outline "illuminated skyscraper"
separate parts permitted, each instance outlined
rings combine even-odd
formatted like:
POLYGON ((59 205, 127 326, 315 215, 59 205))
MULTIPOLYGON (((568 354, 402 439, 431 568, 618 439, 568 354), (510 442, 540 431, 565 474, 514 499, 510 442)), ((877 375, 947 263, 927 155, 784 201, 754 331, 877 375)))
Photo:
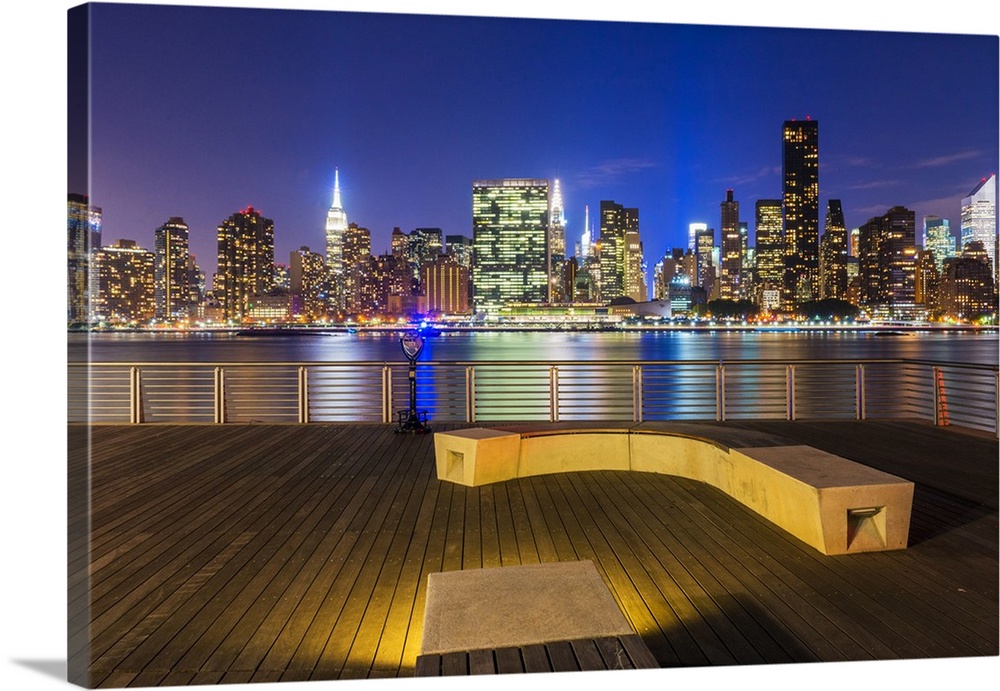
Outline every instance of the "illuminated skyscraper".
POLYGON ((290 277, 291 310, 293 315, 308 321, 317 320, 325 316, 327 304, 325 293, 327 286, 327 268, 323 256, 310 250, 308 246, 304 246, 299 249, 291 252, 289 261, 290 277))
POLYGON ((248 315, 253 299, 270 291, 274 284, 274 248, 273 221, 261 216, 260 212, 251 206, 234 214, 220 224, 218 230, 217 288, 220 293, 216 296, 221 302, 224 319, 238 322, 248 315))
POLYGON ((471 271, 473 256, 473 248, 472 239, 463 235, 445 235, 445 252, 454 258, 460 265, 465 267, 471 271))
POLYGON ((600 202, 601 227, 600 232, 601 260, 601 301, 608 302, 628 294, 628 288, 626 284, 627 262, 628 251, 626 237, 628 233, 639 233, 638 209, 625 207, 609 199, 600 202))
POLYGON ((889 209, 884 216, 872 218, 860 227, 859 244, 860 303, 869 307, 889 307, 895 317, 903 316, 915 303, 916 244, 915 239, 915 216, 912 210, 899 206, 889 209))
POLYGON ((343 255, 343 236, 348 227, 347 215, 342 206, 339 182, 339 169, 335 169, 335 179, 332 205, 328 211, 325 230, 326 248, 326 262, 331 274, 331 305, 336 310, 343 310, 345 300, 344 293, 342 289, 344 272, 343 255))
POLYGON ((698 268, 697 285, 704 289, 707 294, 711 292, 715 282, 715 265, 712 258, 714 247, 715 232, 713 228, 708 228, 706 224, 700 224, 700 228, 696 229, 695 250, 698 268))
POLYGON ((191 298, 189 263, 189 229, 182 217, 171 217, 168 221, 154 231, 155 275, 155 285, 156 319, 180 320, 188 318, 191 298))
MULTIPOLYGON (((371 238, 370 231, 353 222, 348 224, 342 235, 341 257, 343 272, 340 282, 341 287, 339 291, 343 300, 343 309, 349 314, 357 314, 362 312, 364 303, 363 292, 364 273, 368 265, 367 261, 371 254, 371 238)), ((330 284, 337 281, 330 275, 328 279, 327 291, 331 289, 330 284)))
POLYGON ((638 231, 629 231, 624 235, 625 253, 624 295, 631 298, 637 302, 644 302, 647 298, 647 289, 645 277, 645 264, 642 245, 638 231))
POLYGON ((982 244, 974 240, 965 245, 961 254, 946 261, 940 283, 940 297, 941 307, 946 315, 961 319, 974 319, 987 314, 997 314, 997 294, 995 281, 988 254, 982 244))
POLYGON ((949 220, 935 216, 924 216, 923 221, 923 229, 924 249, 933 253, 936 267, 939 274, 943 269, 943 264, 946 259, 956 256, 956 241, 951 232, 949 220))
POLYGON ((783 177, 783 228, 785 248, 784 268, 785 272, 783 300, 788 307, 818 297, 820 280, 819 271, 819 211, 818 158, 818 122, 808 118, 804 121, 786 121, 783 126, 783 153, 782 157, 783 177))
POLYGON ((549 278, 550 290, 548 301, 553 302, 561 302, 566 299, 563 288, 562 273, 564 263, 566 258, 565 219, 563 202, 559 180, 554 180, 550 214, 549 246, 550 258, 550 274, 549 278))
POLYGON ((734 201, 732 189, 726 191, 726 200, 721 203, 721 247, 720 270, 720 297, 724 299, 736 300, 742 297, 741 283, 742 263, 743 252, 739 224, 739 202, 734 201))
POLYGON ((431 260, 425 261, 421 267, 420 281, 424 291, 427 312, 436 315, 463 315, 469 313, 469 272, 467 267, 463 266, 451 255, 440 255, 431 260))
POLYGON ((474 261, 473 266, 474 301, 475 311, 495 314, 508 303, 544 303, 548 297, 549 255, 548 250, 549 180, 516 178, 473 181, 472 194, 474 261))
POLYGON ((120 239, 112 246, 96 250, 93 254, 93 266, 96 289, 94 293, 93 311, 95 320, 114 325, 143 325, 153 318, 155 311, 154 268, 155 258, 154 253, 139 247, 131 240, 120 239))
POLYGON ((841 200, 832 198, 828 203, 824 231, 820 245, 820 297, 824 299, 845 299, 847 288, 847 245, 848 241, 841 200))
POLYGON ((585 206, 585 211, 584 230, 581 236, 580 246, 581 248, 581 254, 580 259, 585 260, 591 257, 593 240, 592 233, 589 223, 589 206, 585 206))
POLYGON ((996 207, 996 193, 997 187, 996 176, 993 174, 984 179, 962 200, 961 211, 961 251, 971 242, 979 241, 989 257, 989 261, 995 272, 997 265, 997 245, 998 237, 996 207))
POLYGON ((91 206, 86 195, 68 194, 67 237, 68 260, 67 293, 67 318, 69 323, 84 323, 90 321, 91 298, 96 292, 97 288, 90 264, 93 251, 101 248, 101 231, 102 213, 100 208, 91 206))

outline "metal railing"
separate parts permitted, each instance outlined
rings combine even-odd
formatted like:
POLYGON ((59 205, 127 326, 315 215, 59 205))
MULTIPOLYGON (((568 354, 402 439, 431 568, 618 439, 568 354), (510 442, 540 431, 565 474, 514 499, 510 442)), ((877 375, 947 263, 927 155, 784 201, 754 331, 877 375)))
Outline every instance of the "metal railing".
MULTIPOLYGON (((471 422, 529 420, 668 420, 917 418, 998 432, 998 366, 887 359, 875 360, 606 361, 598 362, 540 361, 423 362, 417 364, 417 400, 429 420, 471 422)), ((144 363, 69 363, 68 396, 70 422, 190 423, 272 422, 392 422, 408 402, 407 364, 392 362, 288 362, 144 363)))

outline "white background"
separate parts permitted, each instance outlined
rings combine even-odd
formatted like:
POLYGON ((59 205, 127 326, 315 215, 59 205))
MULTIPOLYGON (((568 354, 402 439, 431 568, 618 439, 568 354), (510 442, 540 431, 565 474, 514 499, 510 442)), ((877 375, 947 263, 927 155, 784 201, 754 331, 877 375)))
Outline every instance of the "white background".
MULTIPOLYGON (((0 381, 0 399, 3 403, 0 463, 4 469, 2 539, 0 543, 0 619, 3 629, 0 688, 8 690, 65 688, 66 634, 65 295, 63 287, 66 180, 66 119, 65 115, 66 11, 77 3, 38 0, 32 3, 6 2, 3 9, 2 61, 3 85, 0 100, 4 139, 0 160, 3 217, 2 298, 4 381, 0 381)), ((801 2, 691 2, 679 7, 652 11, 644 1, 622 0, 605 3, 508 0, 493 4, 446 2, 345 2, 210 2, 162 0, 158 3, 492 15, 716 24, 988 34, 999 34, 996 4, 978 0, 913 4, 850 0, 801 2)), ((998 659, 994 657, 947 660, 666 670, 655 672, 577 675, 572 684, 623 684, 652 688, 710 687, 738 684, 749 688, 841 689, 850 686, 932 689, 998 678, 998 659)), ((467 678, 433 681, 378 681, 227 685, 231 689, 280 690, 360 687, 362 691, 384 688, 432 688, 468 683, 467 678)), ((533 687, 556 683, 549 675, 522 678, 476 679, 477 687, 514 683, 533 687)), ((913 94, 913 108, 934 94, 913 94)), ((975 75, 954 75, 974 87, 975 75)))

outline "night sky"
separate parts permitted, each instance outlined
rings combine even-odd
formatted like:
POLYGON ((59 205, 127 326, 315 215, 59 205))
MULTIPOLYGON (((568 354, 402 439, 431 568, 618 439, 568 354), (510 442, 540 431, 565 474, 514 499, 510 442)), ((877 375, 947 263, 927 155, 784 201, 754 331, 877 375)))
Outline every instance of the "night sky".
POLYGON ((841 198, 848 227, 854 227, 898 204, 915 210, 918 228, 927 213, 948 218, 957 234, 961 199, 998 166, 998 40, 993 36, 816 29, 791 29, 568 19, 496 18, 180 6, 96 5, 93 17, 91 200, 104 210, 104 244, 127 237, 152 250, 154 229, 173 216, 183 216, 190 228, 190 247, 209 278, 215 269, 216 227, 230 214, 252 205, 274 221, 276 262, 287 263, 289 252, 303 246, 325 253, 324 226, 337 167, 347 219, 371 230, 373 253, 388 251, 392 228, 440 227, 446 234, 471 235, 471 181, 509 177, 561 179, 570 250, 583 232, 585 204, 596 226, 601 199, 639 208, 640 232, 649 268, 671 247, 685 246, 688 223, 720 224, 720 204, 730 187, 753 234, 755 200, 781 196, 781 129, 785 119, 819 120, 821 223, 828 198, 841 198))

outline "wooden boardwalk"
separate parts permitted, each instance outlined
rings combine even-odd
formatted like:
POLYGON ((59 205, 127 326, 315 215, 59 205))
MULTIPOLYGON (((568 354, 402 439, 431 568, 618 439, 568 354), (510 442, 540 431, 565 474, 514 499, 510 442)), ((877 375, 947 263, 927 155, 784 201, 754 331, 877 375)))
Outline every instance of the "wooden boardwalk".
MULTIPOLYGON (((584 559, 593 560, 618 603, 661 667, 984 656, 998 656, 998 444, 993 436, 908 422, 743 422, 725 426, 784 436, 916 481, 909 549, 826 558, 713 488, 675 477, 625 472, 574 473, 521 479, 478 488, 458 486, 435 479, 432 435, 397 435, 391 425, 70 425, 69 666, 71 681, 88 687, 108 687, 412 677, 420 643, 427 574, 449 570, 584 559)), ((433 425, 439 432, 464 425, 433 425)))

